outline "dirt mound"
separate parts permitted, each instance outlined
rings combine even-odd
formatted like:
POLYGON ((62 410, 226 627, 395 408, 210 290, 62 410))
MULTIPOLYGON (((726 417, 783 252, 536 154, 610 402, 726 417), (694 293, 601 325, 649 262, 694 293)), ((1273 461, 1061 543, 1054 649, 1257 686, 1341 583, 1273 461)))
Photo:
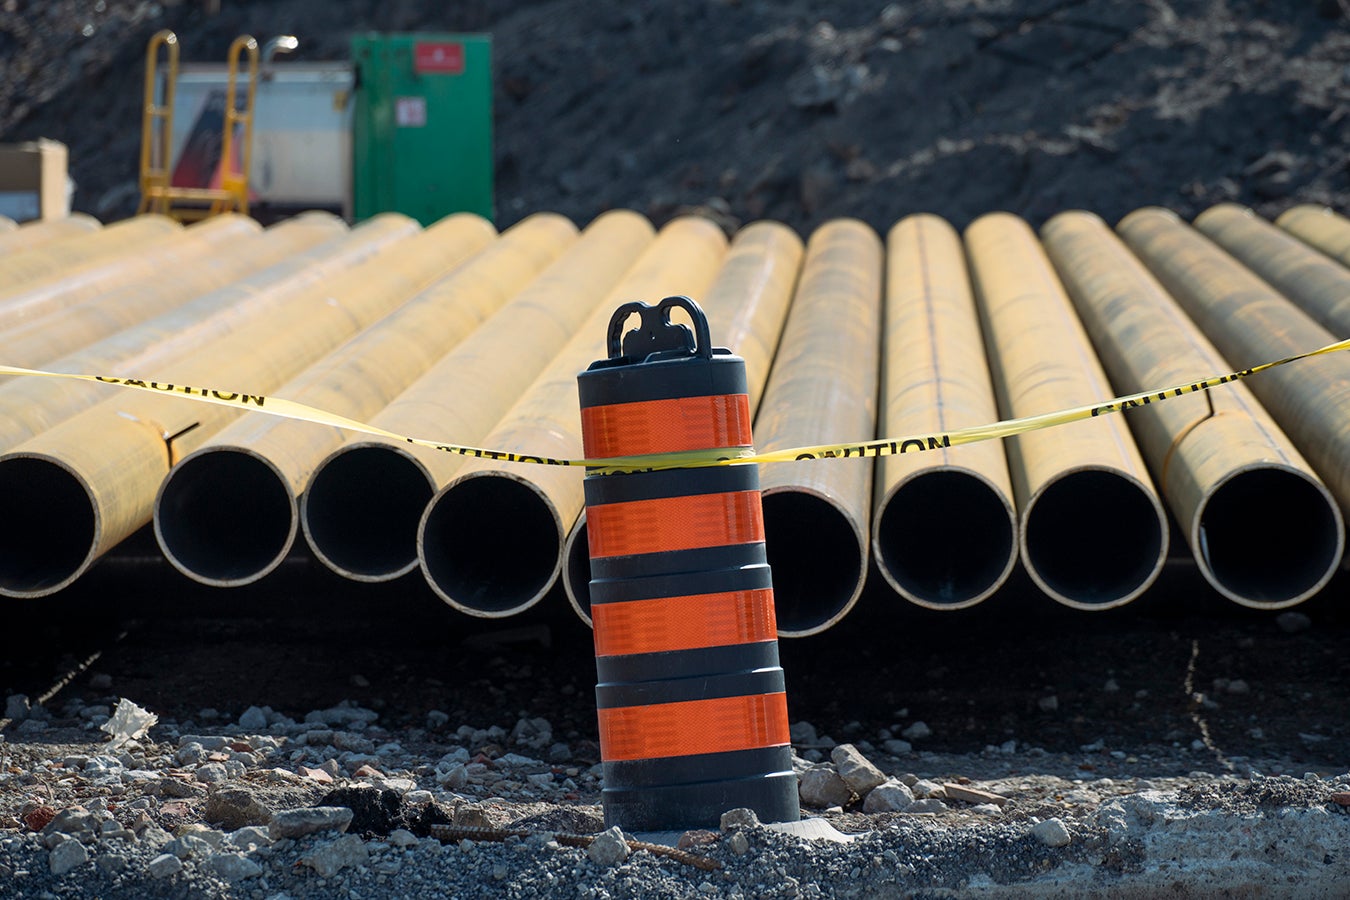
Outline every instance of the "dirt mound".
POLYGON ((196 4, 162 6, 142 0, 5 0, 0 15, 0 140, 54 137, 71 144, 77 208, 110 220, 130 214, 135 204, 143 47, 150 33, 169 26, 182 38, 185 60, 221 60, 233 35, 295 33, 302 43, 295 59, 341 59, 354 29, 490 31, 494 39, 498 219, 503 226, 539 209, 557 210, 583 223, 610 206, 636 208, 660 222, 682 210, 702 209, 729 225, 767 216, 807 231, 831 216, 854 215, 882 230, 913 210, 936 211, 960 227, 987 210, 1011 210, 1037 223, 1063 208, 1089 208, 1111 221, 1137 207, 1158 203, 1189 216, 1218 201, 1235 200, 1272 216, 1298 201, 1349 207, 1350 35, 1335 3, 1280 4, 1256 0, 1160 0, 1126 5, 1103 0, 941 0, 885 6, 856 0, 819 5, 740 1, 591 4, 578 0, 443 4, 410 0, 372 5, 351 0, 226 0, 216 16, 196 4))

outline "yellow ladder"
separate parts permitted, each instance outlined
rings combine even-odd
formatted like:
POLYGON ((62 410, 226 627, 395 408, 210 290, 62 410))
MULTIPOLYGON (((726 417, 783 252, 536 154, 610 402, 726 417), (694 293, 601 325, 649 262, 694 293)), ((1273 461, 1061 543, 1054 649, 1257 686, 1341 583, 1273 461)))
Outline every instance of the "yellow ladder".
POLYGON ((142 195, 139 212, 158 212, 181 221, 191 221, 230 211, 247 215, 249 210, 248 189, 252 150, 253 117, 258 78, 259 56, 258 44, 252 36, 242 35, 234 40, 229 50, 225 108, 220 162, 221 184, 219 188, 178 187, 170 184, 170 149, 173 98, 178 68, 178 44, 173 32, 161 31, 152 37, 148 46, 141 166, 142 195), (168 47, 168 68, 163 106, 155 103, 155 75, 161 46, 168 47), (244 105, 241 109, 238 102, 238 79, 241 56, 248 53, 248 78, 244 105), (236 142, 241 143, 236 166, 236 142))
POLYGON ((144 94, 142 143, 140 162, 140 178, 141 198, 137 213, 149 212, 153 201, 168 188, 171 175, 170 170, 172 119, 179 60, 179 44, 175 34, 166 28, 151 36, 147 48, 144 94), (156 79, 161 47, 167 48, 167 73, 162 104, 156 102, 156 79))

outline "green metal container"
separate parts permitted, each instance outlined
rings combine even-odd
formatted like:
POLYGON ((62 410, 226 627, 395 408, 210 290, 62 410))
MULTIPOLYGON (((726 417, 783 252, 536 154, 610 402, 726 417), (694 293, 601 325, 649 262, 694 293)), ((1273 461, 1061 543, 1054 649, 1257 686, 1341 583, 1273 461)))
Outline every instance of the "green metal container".
POLYGON ((404 213, 427 225, 450 213, 468 211, 490 219, 494 216, 493 186, 491 40, 487 35, 445 34, 369 34, 352 37, 352 59, 357 73, 353 130, 353 216, 358 221, 388 210, 404 213))

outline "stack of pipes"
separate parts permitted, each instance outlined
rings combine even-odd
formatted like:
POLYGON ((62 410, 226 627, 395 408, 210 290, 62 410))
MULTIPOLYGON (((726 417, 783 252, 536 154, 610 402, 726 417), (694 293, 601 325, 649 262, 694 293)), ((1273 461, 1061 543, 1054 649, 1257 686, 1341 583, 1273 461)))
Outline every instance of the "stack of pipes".
POLYGON ((9 228, 0 228, 0 257, 30 250, 51 242, 90 233, 102 229, 102 224, 92 216, 76 213, 63 218, 55 219, 34 220, 17 227, 9 219, 9 228))
MULTIPOLYGON (((1350 333, 1350 220, 1316 207, 1293 207, 1274 224, 1225 203, 1186 224, 1165 210, 1139 209, 1113 229, 1088 212, 1062 212, 1036 233, 1019 217, 994 212, 959 234, 942 218, 921 213, 897 222, 885 238, 853 219, 827 221, 805 243, 781 223, 755 222, 728 239, 708 220, 679 218, 656 233, 643 217, 623 210, 602 215, 582 231, 556 214, 536 214, 500 235, 477 216, 453 215, 424 230, 392 213, 350 229, 332 216, 310 213, 264 230, 245 216, 224 216, 186 228, 151 214, 104 227, 84 215, 0 230, 0 325, 6 365, 156 379, 159 391, 275 394, 405 435, 564 459, 582 455, 575 374, 603 355, 607 321, 619 303, 686 293, 706 307, 715 341, 744 357, 759 449, 933 435, 1192 381, 1322 346, 1350 333)), ((1350 479, 1350 355, 1335 354, 1127 413, 955 448, 933 439, 904 441, 903 455, 766 464, 761 471, 768 558, 774 570, 780 635, 807 636, 834 626, 857 604, 872 565, 899 598, 938 611, 986 602, 1007 580, 1018 560, 1048 597, 1079 610, 1106 610, 1138 598, 1159 576, 1169 546, 1168 509, 1202 573, 1222 596, 1266 610, 1301 603, 1328 584, 1342 558, 1350 479), (1274 515, 1279 533, 1253 527, 1274 515)), ((418 570, 435 595, 467 615, 513 616, 558 590, 589 623, 589 565, 580 469, 467 458, 402 441, 86 382, 22 377, 0 382, 0 595, 37 598, 61 590, 122 539, 151 521, 166 558, 192 578, 222 587, 250 583, 273 571, 302 533, 315 558, 355 581, 386 581, 418 570)))
MULTIPOLYGON (((155 505, 155 534, 168 559, 189 577, 216 586, 248 585, 275 569, 290 550, 299 529, 299 500, 316 465, 343 440, 343 432, 334 427, 283 419, 256 412, 241 417, 175 465, 161 487, 155 505), (228 556, 217 551, 222 544, 234 548, 228 556)), ((283 396, 354 420, 372 418, 575 240, 576 230, 566 218, 539 213, 525 220, 277 389, 283 396)))
MULTIPOLYGON (((331 275, 200 350, 164 362, 155 383, 166 396, 135 391, 114 391, 107 399, 0 454, 0 506, 9 518, 0 529, 0 593, 18 597, 46 596, 70 584, 111 548, 150 521, 157 492, 173 464, 202 445, 240 414, 240 409, 182 401, 167 394, 206 388, 236 396, 245 391, 259 396, 272 391, 488 244, 496 233, 490 224, 477 217, 461 213, 396 243, 352 269, 331 275)), ((235 549, 227 544, 218 550, 228 557, 235 549)))

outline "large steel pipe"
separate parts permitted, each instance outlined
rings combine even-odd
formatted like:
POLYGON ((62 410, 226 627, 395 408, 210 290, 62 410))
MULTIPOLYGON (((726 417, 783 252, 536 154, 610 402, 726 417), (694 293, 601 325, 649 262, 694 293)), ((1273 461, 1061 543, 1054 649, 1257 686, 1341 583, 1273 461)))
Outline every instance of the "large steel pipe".
MULTIPOLYGON (((539 602, 560 574, 564 538, 584 505, 581 471, 570 467, 510 465, 474 459, 431 499, 419 523, 417 541, 420 568, 436 594, 453 607, 477 617, 496 618, 513 615, 539 602)), ((513 449, 552 458, 577 458, 582 452, 576 373, 604 355, 609 320, 618 304, 634 299, 652 300, 675 294, 703 296, 726 252, 726 240, 720 229, 707 219, 688 217, 672 221, 604 298, 569 341, 482 442, 490 449, 513 449)))
MULTIPOLYGON (((1008 579, 1017 559, 1016 518, 1006 457, 1001 441, 990 441, 954 448, 910 445, 915 451, 879 459, 871 546, 880 572, 898 594, 929 609, 950 610, 972 606, 991 596, 1008 579)), ((915 214, 895 224, 888 236, 883 372, 879 434, 890 436, 939 433, 996 421, 998 413, 963 249, 958 234, 947 222, 933 215, 915 214)))
MULTIPOLYGON (((478 445, 654 239, 654 229, 642 215, 620 209, 600 216, 586 228, 578 242, 370 421, 378 427, 397 434, 421 437, 439 436, 463 444, 478 445)), ((316 557, 342 576, 367 583, 391 580, 417 568, 416 529, 427 502, 467 463, 464 457, 389 439, 354 433, 317 466, 301 498, 301 527, 316 557)))
MULTIPOLYGON (((1332 334, 1204 236, 1166 209, 1146 208, 1133 212, 1119 223, 1116 230, 1233 366, 1251 366, 1322 346, 1345 336, 1332 334)), ((1344 511, 1350 510, 1350 354, 1338 353, 1263 372, 1246 383, 1332 491, 1344 511)), ((1267 520, 1249 524, 1271 541, 1280 541, 1284 523, 1272 528, 1267 520)))
MULTIPOLYGON (((175 465, 161 487, 155 504, 154 527, 160 546, 172 564, 193 579, 213 586, 238 586, 254 582, 274 570, 290 550, 298 530, 298 500, 317 464, 343 440, 344 432, 334 428, 250 412, 175 465)), ((527 218, 459 268, 322 359, 277 391, 289 399, 360 421, 372 417, 505 302, 576 239, 576 229, 566 218, 545 212, 527 218)))
MULTIPOLYGON (((267 318, 325 278, 359 264, 399 240, 416 233, 418 226, 411 218, 397 214, 386 214, 370 219, 347 235, 340 220, 324 216, 302 216, 293 227, 306 232, 331 232, 335 237, 309 249, 298 251, 270 267, 49 363, 52 370, 94 374, 152 373, 258 319, 267 318)), ((107 398, 107 388, 89 382, 43 378, 16 378, 0 383, 0 451, 7 450, 30 437, 107 398)))
POLYGON ((221 227, 208 234, 191 229, 178 240, 166 243, 154 255, 165 275, 103 293, 87 301, 19 325, 5 335, 5 356, 11 365, 35 367, 173 309, 200 295, 219 289, 236 280, 295 255, 344 229, 340 220, 326 213, 311 213, 287 220, 264 233, 253 220, 234 216, 230 228, 221 227))
MULTIPOLYGON (((752 416, 757 408, 770 370, 799 273, 803 251, 802 242, 792 230, 778 223, 760 221, 740 230, 733 241, 724 264, 706 295, 698 300, 706 315, 714 344, 729 348, 745 361, 748 404, 752 416)), ((564 547, 563 582, 571 607, 586 624, 591 626, 590 603, 591 573, 586 515, 584 509, 569 533, 564 547)))
MULTIPOLYGON (((29 323, 40 333, 46 328, 59 328, 73 307, 123 287, 162 285, 185 267, 205 267, 213 255, 228 251, 232 243, 258 233, 258 223, 246 216, 229 215, 216 217, 127 250, 115 259, 98 259, 56 279, 47 278, 33 284, 18 297, 0 298, 0 332, 11 332, 29 323), (48 324, 37 324, 45 316, 48 324)), ((154 290, 142 306, 166 308, 162 290, 154 290)), ((97 236, 107 235, 114 227, 106 229, 97 236)))
POLYGON ((70 237, 18 253, 5 254, 0 260, 0 332, 18 323, 91 296, 93 291, 127 283, 151 272, 138 259, 147 244, 152 246, 183 231, 178 223, 159 215, 141 215, 93 232, 70 237))
MULTIPOLYGON (((1009 437, 1006 449, 1019 513, 1019 548, 1023 563, 1034 582, 1054 600, 1079 610, 1101 610, 1126 604, 1144 592, 1161 571, 1168 545, 1166 515, 1137 448, 1121 417, 1107 417, 1009 437)), ((1110 384, 1092 350, 1091 344, 1036 236, 1024 221, 1006 212, 983 215, 967 229, 965 237, 997 395, 1005 417, 1022 417, 1097 402, 1112 396, 1110 384)))
MULTIPOLYGON (((197 448, 238 414, 239 408, 206 404, 114 387, 112 398, 42 433, 0 457, 0 577, 0 596, 44 597, 71 583, 109 549, 150 520, 155 493, 173 462, 197 448)), ((267 317, 155 372, 153 385, 167 393, 197 388, 224 392, 253 391, 232 398, 242 406, 275 389, 356 332, 373 323, 488 243, 495 233, 491 225, 477 216, 461 214, 449 217, 355 269, 322 281, 267 317)))
MULTIPOLYGON (((793 446, 871 439, 875 434, 880 345, 883 247, 874 230, 857 220, 836 219, 818 228, 808 240, 801 277, 754 424, 755 443, 766 452, 793 446)), ((873 463, 870 459, 798 461, 763 467, 761 481, 767 559, 773 572, 778 633, 785 638, 820 633, 842 619, 857 601, 866 580, 873 463)))
POLYGON ((1195 219, 1195 227, 1275 288, 1324 327, 1339 337, 1350 337, 1350 269, 1340 262, 1310 248, 1307 244, 1255 215, 1251 210, 1232 204, 1221 204, 1208 209, 1195 219))
POLYGON ((1304 204, 1290 208, 1276 219, 1276 225, 1310 246, 1335 259, 1344 265, 1350 266, 1350 219, 1324 207, 1304 204))
MULTIPOLYGON (((1126 414, 1131 427, 1206 579, 1223 595, 1244 606, 1267 609, 1287 607, 1303 601, 1321 589, 1334 574, 1344 546, 1344 526, 1334 500, 1308 464, 1242 382, 1200 395, 1167 399, 1126 414), (1280 522, 1277 535, 1251 525, 1258 521, 1280 522)), ((1042 230, 1043 240, 1118 392, 1132 393, 1189 382, 1231 370, 1229 365, 1129 250, 1096 215, 1084 212, 1065 212, 1051 219, 1042 230)))
POLYGON ((26 223, 16 229, 0 231, 0 258, 35 248, 51 242, 80 235, 85 235, 103 228, 101 223, 93 217, 82 213, 74 213, 61 219, 37 220, 26 223))

